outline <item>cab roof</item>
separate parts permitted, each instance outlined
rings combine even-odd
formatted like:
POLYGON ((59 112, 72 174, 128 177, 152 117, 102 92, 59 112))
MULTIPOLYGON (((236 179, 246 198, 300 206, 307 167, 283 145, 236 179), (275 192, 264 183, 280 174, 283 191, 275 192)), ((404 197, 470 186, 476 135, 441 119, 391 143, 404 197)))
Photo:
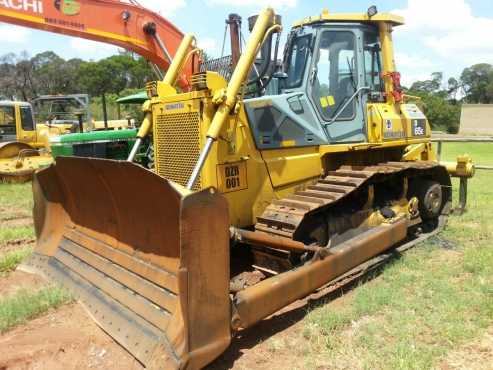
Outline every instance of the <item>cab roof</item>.
POLYGON ((31 106, 31 104, 27 102, 21 101, 2 100, 0 100, 0 101, 0 106, 14 106, 18 105, 19 106, 31 106))
POLYGON ((323 9, 320 15, 307 17, 294 23, 293 27, 300 27, 316 23, 343 22, 355 22, 368 23, 385 22, 396 26, 404 24, 404 18, 400 16, 388 13, 377 13, 371 17, 365 13, 330 13, 327 9, 323 9))

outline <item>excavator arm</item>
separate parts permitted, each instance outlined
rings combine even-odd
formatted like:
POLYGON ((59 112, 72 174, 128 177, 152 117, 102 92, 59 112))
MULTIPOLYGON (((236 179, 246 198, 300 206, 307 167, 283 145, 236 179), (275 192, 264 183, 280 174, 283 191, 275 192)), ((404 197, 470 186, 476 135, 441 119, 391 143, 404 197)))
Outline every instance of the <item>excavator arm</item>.
MULTIPOLYGON (((116 45, 139 54, 162 69, 167 70, 184 35, 171 23, 158 14, 139 5, 136 1, 102 0, 0 0, 0 21, 41 30, 73 36, 116 45)), ((192 72, 191 63, 184 67, 177 82, 182 89, 188 90, 189 86, 188 79, 192 72)))

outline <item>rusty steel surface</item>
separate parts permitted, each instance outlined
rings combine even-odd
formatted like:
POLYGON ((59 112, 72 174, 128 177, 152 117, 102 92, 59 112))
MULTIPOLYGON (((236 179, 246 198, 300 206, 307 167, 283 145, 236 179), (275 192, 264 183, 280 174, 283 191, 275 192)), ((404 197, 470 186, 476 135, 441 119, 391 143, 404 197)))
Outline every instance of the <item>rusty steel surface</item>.
POLYGON ((68 287, 79 299, 97 323, 117 341, 147 367, 169 369, 200 369, 222 353, 231 342, 231 330, 251 326, 285 306, 332 282, 347 281, 382 259, 378 255, 405 239, 410 225, 408 218, 399 216, 358 234, 330 249, 303 243, 292 239, 297 226, 311 212, 324 210, 360 187, 392 174, 404 174, 409 170, 426 170, 436 168, 436 164, 421 162, 404 163, 392 162, 370 167, 341 167, 305 190, 274 202, 267 208, 277 210, 277 218, 260 218, 255 231, 230 228, 227 201, 210 189, 190 193, 138 165, 120 161, 70 157, 57 159, 56 164, 37 173, 33 182, 35 227, 38 241, 33 256, 22 268, 28 271, 37 272, 68 287), (282 253, 309 253, 311 260, 286 272, 282 272, 239 291, 234 289, 232 309, 230 297, 230 265, 229 244, 231 235, 242 242, 278 250, 282 253))
POLYGON ((285 306, 307 295, 357 266, 391 247, 406 238, 408 225, 408 220, 404 218, 396 221, 391 224, 384 224, 361 234, 339 245, 335 251, 325 258, 310 262, 296 269, 285 272, 267 279, 251 287, 246 288, 235 295, 233 302, 236 314, 233 318, 232 326, 236 328, 246 328, 251 326, 285 306))
POLYGON ((290 239, 297 239, 300 226, 307 215, 326 209, 340 201, 364 185, 376 180, 378 176, 402 174, 404 176, 409 170, 428 170, 440 167, 437 163, 425 161, 415 161, 411 162, 387 162, 372 166, 342 166, 334 171, 329 171, 327 176, 312 185, 307 186, 307 190, 299 190, 285 198, 273 201, 258 218, 255 226, 255 230, 290 239))
POLYGON ((234 237, 237 241, 246 243, 252 245, 256 245, 301 253, 308 252, 318 252, 324 249, 316 246, 309 246, 302 243, 285 238, 256 231, 257 232, 235 228, 233 230, 234 237))
POLYGON ((316 291, 316 295, 326 295, 337 290, 348 286, 371 272, 376 270, 393 258, 397 258, 403 253, 412 248, 418 244, 442 231, 445 225, 446 225, 448 210, 445 210, 439 218, 438 226, 430 232, 426 232, 421 234, 417 237, 410 239, 398 244, 395 248, 390 248, 386 251, 357 266, 346 273, 337 277, 316 291))
POLYGON ((229 255, 229 219, 227 203, 223 197, 209 190, 188 194, 179 192, 166 180, 132 163, 107 160, 69 157, 57 159, 56 164, 36 174, 33 183, 35 201, 34 214, 37 243, 34 255, 22 268, 28 271, 37 272, 64 285, 76 295, 97 323, 117 341, 147 367, 170 369, 200 369, 224 351, 230 342, 229 255))

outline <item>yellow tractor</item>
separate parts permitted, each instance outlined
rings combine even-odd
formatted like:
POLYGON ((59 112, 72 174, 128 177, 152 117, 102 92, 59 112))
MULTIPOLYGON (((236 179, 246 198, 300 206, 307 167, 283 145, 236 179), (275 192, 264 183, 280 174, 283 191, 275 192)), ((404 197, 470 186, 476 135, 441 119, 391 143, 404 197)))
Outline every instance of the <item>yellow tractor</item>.
MULTIPOLYGON (((437 162, 430 140, 430 125, 422 112, 403 95, 393 60, 392 28, 403 23, 402 17, 379 13, 372 6, 366 14, 334 14, 327 12, 298 21, 289 33, 282 63, 277 63, 278 37, 281 30, 280 19, 269 7, 250 20, 251 36, 238 61, 227 58, 202 63, 190 77, 191 92, 178 92, 174 86, 183 69, 197 51, 193 36, 185 35, 163 80, 148 84, 148 100, 144 106, 146 114, 135 149, 152 128, 155 154, 155 174, 131 162, 134 150, 127 161, 68 157, 57 158, 55 164, 37 173, 33 182, 37 244, 33 257, 21 268, 42 274, 70 288, 100 326, 147 367, 163 369, 200 369, 218 357, 229 345, 237 330, 246 328, 362 265, 367 265, 389 248, 409 246, 440 230, 451 209, 451 180, 446 168, 437 162)), ((464 177, 472 176, 473 166, 465 166, 459 173, 464 177)))
POLYGON ((35 170, 49 165, 54 161, 49 153, 49 137, 62 134, 64 130, 59 128, 46 125, 36 125, 33 114, 31 104, 26 102, 12 101, 0 101, 0 181, 9 181, 22 182, 31 178, 35 170))

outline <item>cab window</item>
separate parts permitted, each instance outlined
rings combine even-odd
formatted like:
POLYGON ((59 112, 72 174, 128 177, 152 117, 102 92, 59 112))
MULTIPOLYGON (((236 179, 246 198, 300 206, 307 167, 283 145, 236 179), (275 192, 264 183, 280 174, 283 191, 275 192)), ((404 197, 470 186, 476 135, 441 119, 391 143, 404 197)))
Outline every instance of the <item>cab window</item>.
POLYGON ((30 107, 24 106, 25 107, 20 107, 21 123, 22 129, 26 131, 33 131, 34 129, 34 123, 32 111, 30 107))
MULTIPOLYGON (((315 64, 314 78, 312 82, 312 96, 316 105, 325 120, 329 120, 333 118, 357 90, 355 37, 352 32, 342 31, 324 31, 321 36, 315 64)), ((355 113, 355 101, 352 102, 339 114, 339 119, 349 119, 353 117, 355 113)))
POLYGON ((311 37, 310 35, 305 35, 307 36, 295 37, 291 44, 290 52, 288 57, 287 64, 287 68, 286 72, 288 76, 287 77, 285 85, 286 88, 293 88, 301 86, 309 53, 311 37))
POLYGON ((365 78, 365 86, 370 87, 371 91, 376 92, 384 92, 382 77, 382 70, 381 49, 377 34, 372 32, 366 32, 364 35, 364 42, 363 46, 364 54, 365 78))
POLYGON ((16 135, 15 115, 15 111, 14 106, 0 106, 0 135, 16 135))

